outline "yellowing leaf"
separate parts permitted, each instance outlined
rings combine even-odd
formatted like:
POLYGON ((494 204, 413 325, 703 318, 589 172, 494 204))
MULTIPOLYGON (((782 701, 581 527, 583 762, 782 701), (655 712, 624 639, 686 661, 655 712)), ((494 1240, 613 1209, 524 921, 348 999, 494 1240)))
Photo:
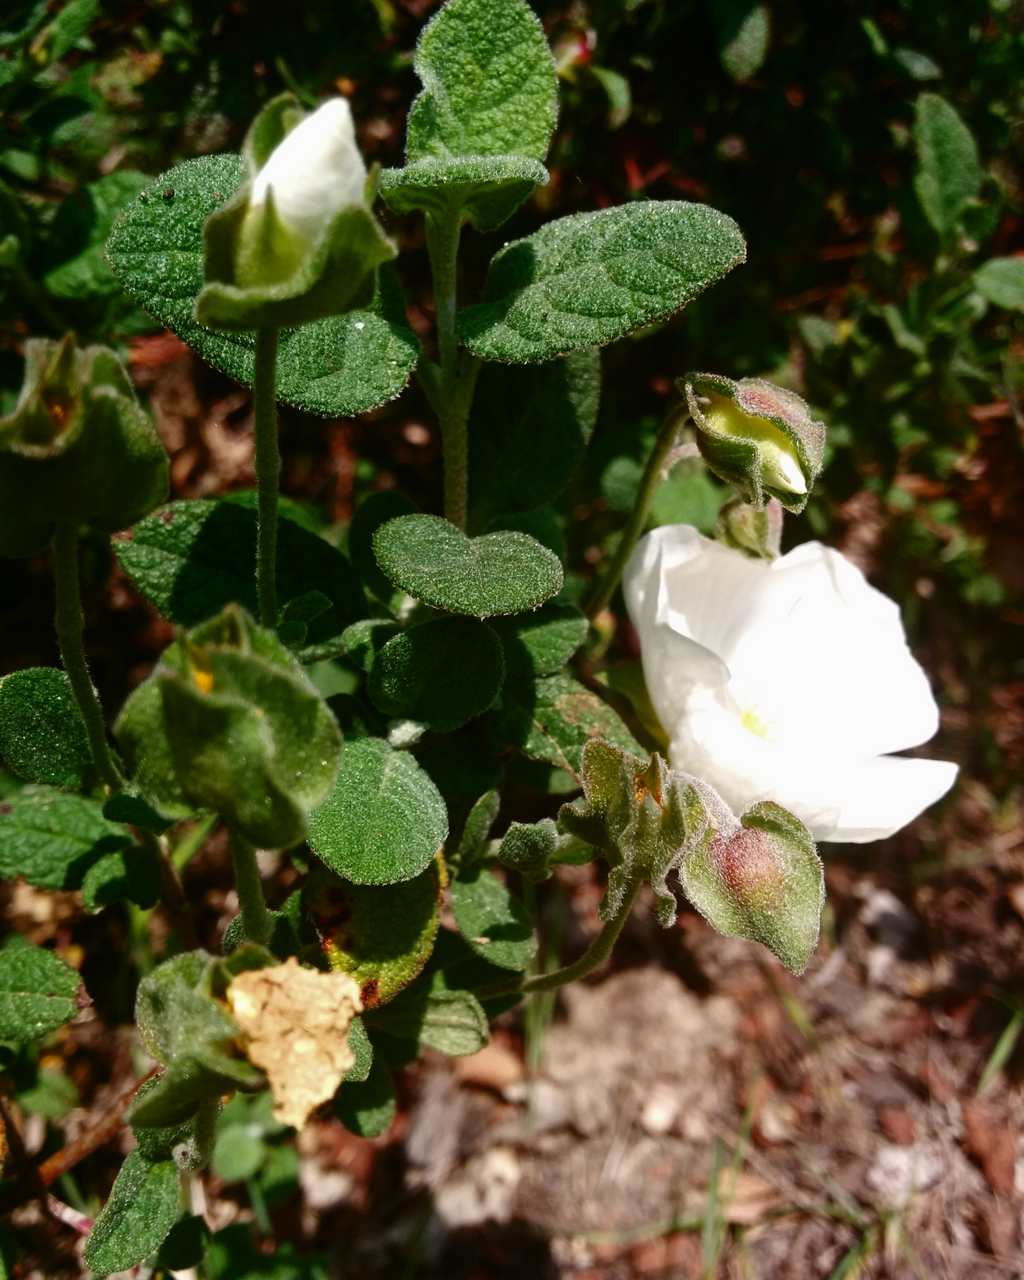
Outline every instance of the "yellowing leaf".
POLYGON ((226 992, 233 1016, 245 1035, 247 1057, 267 1073, 274 1100, 274 1116, 281 1122, 300 1129, 317 1106, 331 1098, 356 1058, 348 1043, 348 1030, 355 1015, 362 1010, 358 984, 348 975, 338 972, 326 973, 302 967, 293 956, 282 965, 244 972, 234 979, 226 992))

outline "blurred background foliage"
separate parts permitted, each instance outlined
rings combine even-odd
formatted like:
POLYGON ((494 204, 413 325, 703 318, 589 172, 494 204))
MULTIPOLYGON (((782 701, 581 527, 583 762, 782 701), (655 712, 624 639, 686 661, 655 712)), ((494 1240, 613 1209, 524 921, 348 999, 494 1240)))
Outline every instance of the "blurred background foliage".
MULTIPOLYGON (((1020 245, 1024 6, 1017 0, 880 0, 822 5, 805 0, 579 0, 538 3, 562 75, 563 105, 549 183, 505 228, 508 239, 530 230, 544 217, 645 197, 703 200, 734 216, 749 240, 749 264, 689 309, 683 321, 606 351, 604 405, 583 474, 559 517, 583 573, 622 521, 675 378, 693 368, 773 377, 802 391, 831 428, 828 467, 806 515, 788 525, 788 541, 817 536, 838 544, 903 604, 913 637, 939 682, 960 759, 1003 796, 1024 759, 1022 386, 1024 382, 1023 265, 982 269, 1020 245), (917 118, 922 93, 943 99, 967 128, 953 140, 967 175, 953 217, 936 214, 918 176, 929 163, 917 118)), ((153 324, 122 297, 103 260, 102 244, 115 213, 150 176, 191 155, 235 148, 258 106, 287 87, 309 104, 339 90, 352 98, 367 158, 388 165, 400 162, 405 112, 415 90, 411 44, 433 0, 318 0, 286 7, 268 1, 71 1, 6 5, 0 38, 0 405, 7 408, 20 382, 19 344, 26 335, 76 329, 83 339, 138 340, 153 324)), ((437 469, 389 453, 387 423, 427 416, 414 392, 364 425, 354 498, 401 472, 401 483, 433 501, 437 469)), ((723 491, 684 457, 658 496, 654 520, 713 525, 723 491)), ((429 303, 429 281, 418 225, 390 220, 408 252, 401 265, 413 323, 429 303)), ((493 238, 467 237, 465 289, 473 291, 495 246, 493 238)), ((296 421, 285 448, 306 448, 321 424, 296 421)))

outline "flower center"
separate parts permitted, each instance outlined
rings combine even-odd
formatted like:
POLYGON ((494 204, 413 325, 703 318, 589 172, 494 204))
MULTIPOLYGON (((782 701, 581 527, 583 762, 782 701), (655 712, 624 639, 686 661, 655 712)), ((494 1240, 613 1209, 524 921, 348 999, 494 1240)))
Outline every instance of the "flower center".
POLYGON ((768 739, 770 735, 768 726, 755 707, 749 706, 742 711, 740 718, 741 723, 747 731, 763 739, 768 739))

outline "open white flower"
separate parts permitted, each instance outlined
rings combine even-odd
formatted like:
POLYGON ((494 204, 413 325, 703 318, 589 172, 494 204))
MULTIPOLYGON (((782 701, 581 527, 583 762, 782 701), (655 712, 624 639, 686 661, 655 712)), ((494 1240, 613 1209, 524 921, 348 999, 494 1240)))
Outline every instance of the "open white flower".
POLYGON ((348 101, 340 97, 328 101, 291 130, 274 150, 253 180, 250 196, 250 209, 260 209, 271 191, 275 210, 282 224, 298 238, 307 242, 315 241, 345 205, 362 202, 367 170, 357 144, 352 116, 348 101))
POLYGON ((812 541, 773 561, 758 560, 705 538, 688 525, 662 527, 641 540, 625 571, 624 588, 629 613, 639 633, 646 683, 654 708, 670 738, 671 765, 708 781, 737 813, 762 800, 773 800, 800 818, 817 840, 863 842, 888 837, 948 791, 958 770, 951 762, 893 757, 887 754, 923 743, 936 732, 939 714, 925 674, 908 649, 897 605, 868 584, 860 570, 834 550, 812 541))

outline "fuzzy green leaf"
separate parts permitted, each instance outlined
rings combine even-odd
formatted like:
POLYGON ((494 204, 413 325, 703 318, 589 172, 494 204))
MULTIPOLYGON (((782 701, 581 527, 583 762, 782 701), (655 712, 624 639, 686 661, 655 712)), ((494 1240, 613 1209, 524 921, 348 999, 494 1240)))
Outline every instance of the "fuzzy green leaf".
POLYGON ((254 1133, 249 1124, 234 1124, 226 1126, 218 1133, 212 1156, 212 1167, 215 1174, 227 1183, 244 1181, 253 1176, 260 1168, 267 1153, 266 1145, 258 1133, 254 1133))
POLYGON ((78 974, 52 952, 31 944, 18 935, 12 935, 0 950, 0 1041, 24 1043, 41 1038, 75 1017, 79 1010, 77 998, 81 983, 78 974))
POLYGON ((487 868, 479 865, 460 872, 451 889, 452 907, 459 929, 473 950, 488 962, 501 968, 523 972, 537 953, 537 940, 532 919, 524 903, 512 895, 505 884, 487 868))
POLYGON ((770 17, 768 7, 753 0, 711 0, 711 9, 716 32, 719 55, 723 67, 735 81, 744 82, 754 76, 764 61, 768 48, 770 36, 770 17))
POLYGON ((457 218, 464 213, 479 231, 488 231, 500 226, 537 187, 548 182, 548 171, 539 161, 518 155, 474 155, 454 157, 428 157, 399 169, 383 170, 380 176, 380 194, 389 206, 399 214, 421 209, 440 219, 457 218))
POLYGON ((414 879, 384 887, 366 887, 348 883, 333 885, 320 924, 326 938, 324 950, 331 967, 350 974, 359 984, 364 1009, 372 1009, 389 1002, 421 973, 431 953, 439 924, 439 875, 436 863, 414 879))
POLYGON ((480 373, 470 423, 470 495, 473 517, 480 525, 501 514, 529 510, 554 500, 565 490, 596 425, 600 398, 600 356, 598 350, 585 347, 562 360, 526 369, 489 364, 480 373))
POLYGON ((365 1138, 379 1137, 387 1131, 393 1121, 397 1107, 392 1073, 384 1063, 375 1062, 363 1081, 350 1083, 346 1080, 340 1088, 333 1104, 335 1115, 350 1132, 365 1138))
POLYGON ((1024 256, 994 258, 982 265, 974 274, 973 280, 975 288, 991 303, 1010 310, 1024 311, 1024 256))
POLYGON ((643 759, 647 756, 615 711, 594 693, 566 673, 540 678, 534 683, 507 683, 502 695, 502 706, 492 717, 491 732, 497 741, 516 745, 528 758, 546 762, 578 777, 583 747, 591 738, 602 738, 643 759))
POLYGON ((559 671, 585 642, 589 631, 589 623, 581 611, 573 605, 550 602, 534 613, 511 619, 496 620, 493 625, 503 643, 509 676, 519 679, 552 675, 559 671))
POLYGON ((27 786, 0 803, 0 878, 11 879, 19 875, 38 888, 67 889, 78 887, 90 866, 105 854, 118 850, 131 841, 124 828, 109 822, 103 816, 100 802, 88 798, 64 793, 42 786, 27 786))
POLYGON ((126 1157, 106 1203, 97 1218, 85 1246, 84 1260, 96 1276, 105 1276, 132 1268, 157 1251, 179 1215, 179 1179, 177 1166, 172 1159, 149 1163, 135 1150, 126 1157))
POLYGON ((451 868, 467 869, 480 861, 485 854, 489 833, 500 811, 501 799, 498 790, 488 790, 475 801, 467 816, 453 853, 450 844, 446 854, 446 861, 451 868))
POLYGON ((533 235, 506 245, 491 262, 484 301, 459 314, 459 334, 471 351, 485 359, 516 363, 544 361, 584 347, 604 345, 653 322, 666 320, 745 259, 745 243, 734 221, 708 206, 673 201, 645 201, 590 213, 576 214, 548 223, 533 235))
POLYGON ((351 562, 365 588, 385 605, 391 606, 396 595, 394 587, 380 569, 373 551, 373 536, 381 525, 399 516, 415 513, 415 506, 403 495, 391 489, 371 494, 360 503, 348 528, 347 549, 351 562))
MULTIPOLYGON (((170 504, 134 526, 129 540, 115 544, 119 563, 142 594, 166 617, 181 626, 192 627, 235 601, 254 614, 257 608, 254 570, 257 520, 256 511, 231 501, 189 500, 170 504)), ((342 630, 365 611, 362 593, 348 560, 328 542, 285 518, 279 523, 278 576, 286 595, 281 607, 313 592, 323 593, 332 606, 307 624, 306 639, 297 656, 308 663, 338 653, 342 630)))
POLYGON ((374 1016, 373 1025, 376 1031, 403 1041, 413 1041, 422 1047, 428 1047, 451 1056, 464 1056, 477 1052, 488 1043, 489 1031, 486 1014, 476 998, 468 991, 440 990, 422 980, 374 1016))
POLYGON ((118 170, 82 187, 66 198, 57 211, 51 229, 51 242, 60 248, 61 261, 46 272, 43 282, 48 292, 58 297, 75 299, 108 297, 119 293, 119 286, 104 256, 104 243, 119 211, 149 184, 149 177, 131 170, 118 170))
MULTIPOLYGON (((116 223, 107 244, 108 260, 125 290, 161 324, 173 330, 207 362, 248 386, 252 386, 255 342, 253 334, 216 332, 198 325, 193 311, 204 282, 202 233, 205 220, 237 191, 247 176, 243 160, 237 155, 216 155, 187 161, 158 178, 126 209, 116 223)), ((306 411, 325 416, 349 416, 367 411, 398 396, 406 385, 420 353, 417 341, 405 322, 403 303, 393 275, 384 270, 374 306, 286 330, 279 337, 277 397, 306 411)))
POLYGON ((523 0, 449 0, 420 34, 413 66, 425 87, 410 109, 405 150, 410 163, 428 157, 517 154, 542 159, 546 154, 557 115, 557 80, 554 63, 538 18, 523 0))
POLYGON ((58 669, 43 667, 17 671, 0 680, 0 760, 11 773, 25 781, 74 790, 81 789, 92 771, 92 759, 84 725, 66 674, 58 669))
POLYGON ((918 97, 915 107, 914 139, 918 166, 915 178, 915 190, 921 206, 930 224, 941 237, 948 237, 955 229, 966 206, 979 192, 983 174, 975 142, 969 130, 952 105, 936 94, 926 93, 918 97))
POLYGON ((349 1069, 344 1078, 345 1082, 360 1083, 365 1082, 371 1071, 374 1059, 373 1047, 361 1018, 356 1016, 350 1024, 346 1041, 355 1058, 353 1066, 349 1069))
POLYGON ((127 900, 144 909, 152 909, 159 900, 161 891, 161 867, 157 855, 144 846, 134 846, 106 853, 90 867, 83 878, 82 887, 83 902, 88 911, 97 912, 116 902, 127 900))
POLYGON ((419 721, 440 732, 450 732, 487 710, 499 693, 505 672, 502 644, 488 625, 471 618, 439 618, 416 626, 389 639, 373 658, 368 687, 371 700, 386 715, 419 721))
POLYGON ((365 738, 348 741, 343 747, 341 767, 331 794, 310 816, 309 846, 334 872, 359 885, 387 885, 412 879, 424 871, 443 844, 449 828, 444 802, 432 781, 408 753, 394 750, 383 739, 365 738))
POLYGON ((515 532, 498 532, 471 539, 440 516, 408 515, 389 521, 374 533, 374 547, 380 567, 398 588, 436 608, 482 619, 497 615, 514 614, 536 608, 561 590, 564 574, 559 559, 529 535, 515 532))

